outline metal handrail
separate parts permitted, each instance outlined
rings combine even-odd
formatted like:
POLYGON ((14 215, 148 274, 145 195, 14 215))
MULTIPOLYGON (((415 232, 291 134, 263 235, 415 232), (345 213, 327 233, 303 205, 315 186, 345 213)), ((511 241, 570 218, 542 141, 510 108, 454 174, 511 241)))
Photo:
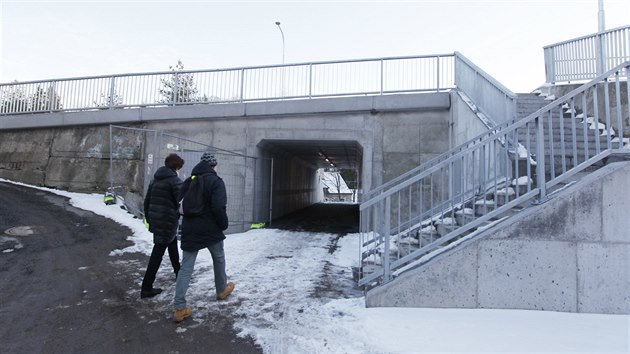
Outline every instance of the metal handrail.
POLYGON ((495 127, 442 154, 393 179, 374 188, 364 194, 364 198, 368 200, 415 174, 419 171, 425 170, 458 152, 489 134, 493 134, 493 130, 506 126, 515 119, 517 95, 508 89, 460 53, 455 51, 455 84, 458 90, 463 91, 475 104, 478 108, 495 127), (475 77, 471 81, 470 76, 475 77))
MULTIPOLYGON (((590 80, 600 75, 625 61, 630 60, 630 24, 608 30, 560 42, 543 47, 544 51, 546 78, 546 83, 572 82, 590 80)), ((628 76, 628 72, 622 72, 620 76, 628 76)))
MULTIPOLYGON (((515 207, 533 199, 544 200, 552 189, 585 169, 624 148, 623 115, 630 115, 630 109, 622 115, 622 102, 620 86, 629 82, 621 80, 620 73, 630 69, 629 60, 576 89, 525 118, 494 128, 485 136, 479 138, 461 149, 457 148, 442 156, 438 162, 402 181, 361 204, 360 209, 361 217, 362 273, 359 285, 391 281, 394 272, 424 259, 433 251, 454 241, 515 207), (578 109, 584 114, 581 119, 575 114, 578 109), (598 122, 603 122, 605 128, 600 132, 598 122), (459 218, 456 228, 452 220, 459 218), (614 87, 614 98, 609 86, 614 87), (438 235, 436 228, 443 228, 438 235), (614 124, 618 131, 611 129, 614 124)), ((630 100, 628 89, 625 106, 630 100)))
POLYGON ((444 91, 454 88, 454 54, 406 56, 259 66, 204 70, 183 70, 81 77, 8 83, 0 84, 0 115, 65 111, 73 111, 170 106, 193 104, 235 103, 303 98, 308 99, 323 97, 332 97, 432 91, 444 91))
POLYGON ((42 80, 0 84, 0 115, 60 112, 89 111, 202 104, 241 103, 247 102, 393 94, 449 90, 456 87, 467 94, 478 108, 488 116, 503 122, 513 116, 513 94, 459 53, 449 54, 388 57, 380 58, 314 62, 204 70, 188 70, 135 73, 42 80))

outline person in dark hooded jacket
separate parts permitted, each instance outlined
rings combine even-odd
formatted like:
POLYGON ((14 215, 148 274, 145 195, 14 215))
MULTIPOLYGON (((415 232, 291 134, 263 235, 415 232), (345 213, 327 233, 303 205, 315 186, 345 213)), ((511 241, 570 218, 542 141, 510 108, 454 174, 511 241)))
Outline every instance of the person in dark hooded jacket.
POLYGON ((145 275, 141 287, 141 298, 152 297, 162 292, 161 288, 152 288, 165 251, 168 249, 169 256, 176 278, 180 268, 179 255, 176 234, 180 216, 178 210, 178 195, 182 182, 177 173, 184 165, 184 160, 176 154, 169 154, 165 160, 165 165, 159 168, 154 174, 154 178, 147 191, 144 201, 144 209, 145 217, 149 225, 149 231, 153 233, 154 244, 145 275))
POLYGON ((234 288, 234 283, 228 282, 225 267, 225 255, 223 245, 225 237, 223 231, 228 228, 228 218, 226 210, 227 198, 225 184, 215 171, 217 161, 213 153, 207 152, 202 155, 201 160, 193 169, 190 177, 184 183, 180 192, 180 200, 184 198, 189 186, 194 178, 203 178, 203 209, 199 215, 188 215, 184 213, 181 232, 181 247, 183 255, 180 273, 177 278, 174 302, 175 310, 174 319, 177 323, 192 314, 192 310, 186 306, 186 295, 194 267, 195 261, 199 250, 207 248, 212 255, 216 296, 216 300, 225 300, 232 292, 234 288))

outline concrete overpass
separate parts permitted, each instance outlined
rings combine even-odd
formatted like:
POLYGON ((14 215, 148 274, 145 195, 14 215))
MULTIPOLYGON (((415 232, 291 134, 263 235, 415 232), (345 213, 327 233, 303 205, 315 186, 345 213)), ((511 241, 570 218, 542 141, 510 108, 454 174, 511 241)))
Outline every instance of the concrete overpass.
MULTIPOLYGON (((249 221, 277 218, 320 201, 318 188, 317 169, 334 165, 339 168, 356 169, 359 173, 359 184, 362 191, 369 190, 442 153, 459 142, 487 129, 456 91, 375 96, 345 97, 282 101, 192 105, 169 107, 124 109, 8 115, 0 119, 0 176, 29 183, 73 190, 104 191, 109 184, 109 124, 164 132, 209 146, 255 158, 273 159, 273 177, 270 164, 246 164, 244 168, 220 163, 220 174, 243 176, 230 191, 230 199, 247 200, 231 219, 249 221), (272 194, 261 192, 272 178, 272 194)), ((129 180, 131 195, 126 199, 140 199, 146 166, 140 160, 135 163, 114 159, 115 180, 129 180)), ((127 145, 153 152, 150 140, 138 146, 130 141, 127 145)), ((192 168, 197 161, 188 161, 186 167, 192 168)), ((164 147, 159 154, 163 156, 169 151, 164 147)), ((241 229, 244 225, 234 226, 234 231, 241 229)))

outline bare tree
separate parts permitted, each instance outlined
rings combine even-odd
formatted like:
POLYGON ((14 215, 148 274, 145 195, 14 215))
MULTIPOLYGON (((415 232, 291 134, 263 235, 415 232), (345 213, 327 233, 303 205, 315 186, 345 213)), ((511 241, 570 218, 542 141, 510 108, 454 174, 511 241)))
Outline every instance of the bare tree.
MULTIPOLYGON (((3 90, 1 94, 2 100, 0 110, 0 112, 5 113, 10 113, 23 112, 28 111, 29 105, 29 100, 22 87, 16 85, 9 88, 3 90)), ((18 83, 15 80, 14 83, 18 83)))
POLYGON ((113 94, 109 95, 107 95, 103 93, 100 94, 101 98, 100 102, 94 101, 95 106, 104 109, 110 107, 114 107, 119 106, 123 104, 123 98, 114 90, 113 94))

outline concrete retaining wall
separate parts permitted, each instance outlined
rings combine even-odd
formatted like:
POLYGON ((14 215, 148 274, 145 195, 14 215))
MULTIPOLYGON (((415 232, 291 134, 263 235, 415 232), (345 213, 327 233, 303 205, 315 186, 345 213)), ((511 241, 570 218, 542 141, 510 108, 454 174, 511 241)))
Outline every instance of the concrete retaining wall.
MULTIPOLYGON (((85 192, 104 191, 109 187, 109 126, 83 126, 70 128, 24 129, 20 130, 0 131, 0 177, 35 185, 46 186, 60 189, 85 192)), ((127 145, 138 151, 129 153, 137 158, 115 160, 114 170, 124 174, 116 179, 126 180, 135 192, 142 191, 142 161, 138 159, 142 154, 138 152, 143 148, 131 142, 127 145)))
POLYGON ((440 256, 421 267, 408 271, 384 286, 370 290, 366 297, 367 306, 522 309, 614 314, 630 314, 630 219, 627 214, 630 203, 630 162, 618 162, 604 167, 563 191, 546 203, 529 209, 503 222, 503 226, 494 228, 481 235, 468 244, 440 256))

